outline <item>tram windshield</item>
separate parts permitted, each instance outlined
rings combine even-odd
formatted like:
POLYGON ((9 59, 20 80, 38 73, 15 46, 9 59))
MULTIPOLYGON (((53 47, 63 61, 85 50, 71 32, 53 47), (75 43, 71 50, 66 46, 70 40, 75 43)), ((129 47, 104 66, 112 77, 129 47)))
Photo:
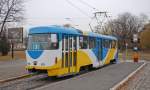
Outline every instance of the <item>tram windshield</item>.
POLYGON ((58 39, 57 34, 33 34, 29 35, 28 41, 28 45, 27 49, 30 50, 51 50, 58 49, 58 39))

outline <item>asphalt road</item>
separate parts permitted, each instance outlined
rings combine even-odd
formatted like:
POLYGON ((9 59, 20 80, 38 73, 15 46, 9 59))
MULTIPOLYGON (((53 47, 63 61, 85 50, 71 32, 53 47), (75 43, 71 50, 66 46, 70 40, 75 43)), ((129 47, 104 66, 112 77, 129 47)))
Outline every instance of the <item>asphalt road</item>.
POLYGON ((39 88, 35 90, 108 90, 118 83, 139 67, 143 64, 142 62, 138 63, 126 62, 124 63, 122 63, 110 65, 97 70, 93 71, 77 76, 76 77, 65 80, 50 84, 47 85, 39 88))
POLYGON ((27 71, 25 69, 26 61, 24 60, 9 60, 5 61, 0 61, 0 80, 5 80, 9 78, 16 77, 22 75, 27 74, 27 71))

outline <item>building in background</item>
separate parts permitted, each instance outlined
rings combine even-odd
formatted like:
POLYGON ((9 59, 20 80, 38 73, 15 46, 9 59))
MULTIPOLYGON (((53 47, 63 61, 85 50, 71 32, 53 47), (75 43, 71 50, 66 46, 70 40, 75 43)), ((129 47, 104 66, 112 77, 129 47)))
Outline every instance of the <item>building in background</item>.
POLYGON ((150 37, 150 23, 149 23, 145 25, 142 32, 140 32, 140 45, 141 49, 146 50, 150 50, 150 39, 149 41, 150 37))

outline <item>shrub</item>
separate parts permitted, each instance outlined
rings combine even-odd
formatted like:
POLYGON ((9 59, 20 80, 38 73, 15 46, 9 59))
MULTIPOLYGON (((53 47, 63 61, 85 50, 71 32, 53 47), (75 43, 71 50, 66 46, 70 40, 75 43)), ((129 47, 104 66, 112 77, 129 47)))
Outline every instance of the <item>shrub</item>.
POLYGON ((8 54, 8 53, 10 49, 10 43, 9 43, 7 38, 4 36, 3 36, 0 41, 0 51, 2 55, 3 56, 9 55, 8 54))

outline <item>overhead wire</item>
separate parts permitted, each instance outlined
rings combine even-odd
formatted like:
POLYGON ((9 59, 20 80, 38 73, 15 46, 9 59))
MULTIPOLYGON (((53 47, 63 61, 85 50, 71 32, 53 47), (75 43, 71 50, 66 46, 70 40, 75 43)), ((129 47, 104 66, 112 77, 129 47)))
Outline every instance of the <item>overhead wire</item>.
MULTIPOLYGON (((70 1, 68 0, 66 0, 67 3, 71 5, 71 6, 75 8, 87 17, 92 20, 93 18, 89 16, 86 12, 81 9, 70 1)), ((89 22, 89 26, 92 32, 93 32, 93 28, 92 30, 91 26, 89 22)))
MULTIPOLYGON (((94 10, 95 12, 99 12, 101 10, 99 10, 93 6, 83 0, 78 0, 79 2, 94 10)), ((100 25, 101 23, 101 21, 100 23, 97 17, 98 16, 95 16, 92 18, 91 19, 90 23, 89 21, 89 26, 92 32, 94 31, 92 28, 91 24, 95 17, 96 22, 100 25)), ((96 15, 96 14, 95 13, 95 15, 96 15)))
POLYGON ((77 6, 69 0, 66 0, 67 3, 71 5, 71 6, 75 8, 87 17, 91 19, 91 17, 84 11, 77 6))
MULTIPOLYGON (((84 11, 77 6, 69 0, 66 0, 68 4, 69 4, 73 7, 80 11, 81 13, 85 15, 92 20, 90 21, 89 26, 92 32, 93 32, 92 25, 91 27, 91 23, 94 19, 94 18, 95 17, 96 20, 98 21, 96 22, 100 24, 100 21, 99 23, 97 16, 96 18, 95 16, 93 17, 91 17, 84 11)), ((91 8, 96 11, 100 11, 99 10, 88 3, 82 0, 77 0, 81 2, 79 3, 81 3, 89 7, 90 8, 91 8)))
POLYGON ((86 2, 82 0, 78 0, 79 2, 89 7, 90 8, 92 8, 93 10, 100 11, 98 9, 86 2))

